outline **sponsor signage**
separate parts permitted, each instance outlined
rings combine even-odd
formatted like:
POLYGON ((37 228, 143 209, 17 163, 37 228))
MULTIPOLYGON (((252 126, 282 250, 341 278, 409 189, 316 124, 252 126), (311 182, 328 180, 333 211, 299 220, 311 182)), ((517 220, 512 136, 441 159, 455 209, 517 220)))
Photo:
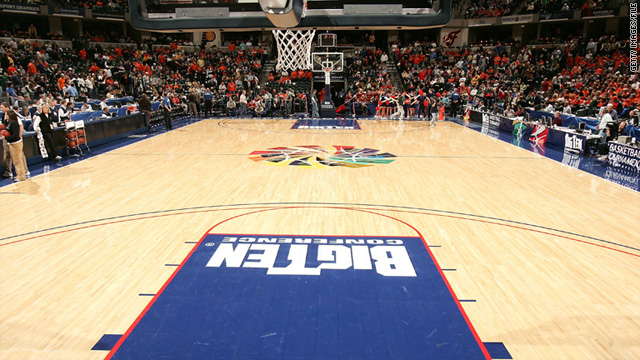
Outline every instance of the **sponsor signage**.
POLYGON ((483 359, 491 358, 421 237, 382 237, 210 234, 202 238, 108 355, 107 359, 158 359, 162 358, 219 359, 345 359, 349 358, 438 359, 483 359))
POLYGON ((515 15, 517 16, 512 16, 502 17, 502 24, 513 24, 524 23, 528 23, 533 21, 533 15, 515 15))
POLYGON ((51 6, 49 6, 49 14, 52 15, 64 16, 77 17, 84 17, 85 15, 85 10, 82 8, 63 8, 51 6))
POLYGON ((498 115, 487 113, 482 113, 482 126, 481 133, 490 136, 494 138, 499 138, 500 120, 501 117, 498 115))
MULTIPOLYGON (((313 76, 313 80, 319 82, 324 82, 325 80, 325 74, 323 73, 314 73, 313 76)), ((334 81, 343 82, 344 80, 344 76, 340 74, 337 74, 331 73, 331 82, 336 82, 334 81)))
POLYGON ((540 13, 540 21, 549 21, 565 19, 572 19, 573 17, 573 12, 571 11, 563 11, 565 12, 545 13, 540 13))
POLYGON ((615 168, 620 168, 628 170, 632 170, 636 172, 640 172, 640 149, 635 147, 628 146, 623 144, 619 144, 614 142, 609 142, 609 153, 608 155, 609 165, 615 168))
POLYGON ((472 27, 475 26, 488 26, 496 22, 486 19, 471 19, 469 20, 468 21, 468 26, 472 27))
POLYGON ((119 19, 124 20, 125 18, 125 14, 123 13, 118 13, 104 12, 93 10, 92 9, 92 14, 93 18, 102 18, 115 19, 119 19))
POLYGON ((482 113, 482 121, 483 127, 487 127, 493 130, 499 130, 500 126, 501 119, 502 117, 498 115, 487 113, 482 113))
POLYGON ((564 148, 565 152, 572 152, 585 153, 586 147, 586 136, 579 134, 575 134, 565 133, 564 140, 564 148))
POLYGON ((34 13, 39 14, 40 12, 40 6, 38 5, 17 4, 13 3, 0 3, 0 10, 4 11, 13 12, 17 12, 34 13))
POLYGON ((582 18, 586 18, 605 17, 611 17, 615 15, 615 10, 613 9, 603 9, 601 10, 582 10, 582 18))

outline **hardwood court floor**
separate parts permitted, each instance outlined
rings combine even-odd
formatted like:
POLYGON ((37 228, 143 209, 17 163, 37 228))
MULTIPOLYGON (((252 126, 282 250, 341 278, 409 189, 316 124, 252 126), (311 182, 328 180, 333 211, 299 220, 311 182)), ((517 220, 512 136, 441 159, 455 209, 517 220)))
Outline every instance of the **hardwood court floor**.
POLYGON ((293 120, 205 120, 0 189, 3 208, 0 237, 0 359, 103 359, 107 352, 90 350, 103 334, 124 334, 151 299, 141 294, 155 294, 176 268, 164 264, 179 264, 203 235, 215 225, 214 233, 328 235, 415 236, 417 229, 429 244, 441 268, 457 269, 445 274, 458 298, 477 300, 462 304, 482 341, 504 342, 514 359, 636 359, 640 358, 640 194, 450 122, 432 128, 417 122, 361 121, 362 130, 290 130, 293 120), (303 145, 345 145, 375 149, 397 155, 395 162, 360 168, 335 167, 319 169, 271 166, 248 159, 252 151, 303 145))

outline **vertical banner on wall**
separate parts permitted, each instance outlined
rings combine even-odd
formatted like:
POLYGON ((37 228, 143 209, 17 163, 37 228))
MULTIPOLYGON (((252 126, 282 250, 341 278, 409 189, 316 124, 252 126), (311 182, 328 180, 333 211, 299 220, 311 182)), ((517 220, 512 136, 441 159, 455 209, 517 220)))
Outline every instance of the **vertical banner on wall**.
POLYGON ((468 43, 468 28, 442 28, 440 32, 440 44, 449 47, 460 47, 468 43))
POLYGON ((221 43, 220 42, 220 36, 219 31, 215 31, 211 31, 203 32, 201 37, 202 41, 206 48, 209 48, 214 46, 219 47, 221 43))

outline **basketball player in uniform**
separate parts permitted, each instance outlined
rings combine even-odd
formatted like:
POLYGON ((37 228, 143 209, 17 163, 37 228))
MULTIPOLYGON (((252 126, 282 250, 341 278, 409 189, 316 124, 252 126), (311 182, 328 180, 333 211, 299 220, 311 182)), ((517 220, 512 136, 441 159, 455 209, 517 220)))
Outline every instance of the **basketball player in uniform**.
POLYGON ((390 102, 390 106, 396 107, 395 108, 395 112, 390 115, 390 119, 398 118, 399 120, 403 120, 404 114, 403 105, 404 101, 404 97, 401 93, 400 95, 396 94, 397 95, 393 96, 391 101, 390 102))
POLYGON ((422 90, 420 90, 419 95, 417 98, 417 118, 420 118, 427 117, 425 105, 426 96, 422 90))
POLYGON ((384 111, 383 105, 383 101, 382 90, 379 90, 378 95, 378 99, 376 109, 376 114, 374 117, 374 119, 378 119, 382 118, 384 111))

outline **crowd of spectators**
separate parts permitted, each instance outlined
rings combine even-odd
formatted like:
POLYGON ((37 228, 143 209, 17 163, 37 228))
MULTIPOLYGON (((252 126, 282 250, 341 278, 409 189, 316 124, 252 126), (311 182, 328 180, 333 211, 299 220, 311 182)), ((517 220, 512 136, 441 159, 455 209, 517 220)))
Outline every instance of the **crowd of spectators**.
POLYGON ((21 39, 36 39, 59 40, 65 40, 68 38, 61 33, 57 32, 49 32, 43 33, 37 30, 37 28, 32 24, 25 28, 23 28, 18 24, 14 24, 10 26, 3 26, 0 30, 0 37, 9 37, 21 39))
MULTIPOLYGON (((337 105, 359 103, 363 105, 379 104, 383 97, 397 99, 400 94, 429 94, 450 108, 453 100, 497 110, 507 114, 514 114, 527 107, 597 115, 602 106, 610 103, 619 114, 624 114, 640 104, 640 80, 629 72, 629 40, 604 35, 595 39, 573 38, 559 45, 509 49, 500 43, 487 47, 443 48, 431 42, 414 42, 404 46, 398 43, 392 44, 389 55, 381 49, 361 49, 345 61, 347 87, 332 96, 337 105), (400 81, 395 83, 389 74, 387 60, 396 62, 400 81)), ((174 40, 164 47, 150 47, 146 42, 138 46, 61 48, 51 41, 43 44, 22 40, 0 46, 1 64, 0 86, 13 105, 35 104, 40 99, 98 100, 131 96, 137 99, 144 94, 156 101, 168 93, 174 103, 194 103, 192 115, 209 115, 217 109, 221 114, 288 115, 297 112, 312 112, 311 71, 273 71, 265 76, 265 83, 259 81, 265 57, 261 48, 240 41, 225 52, 215 48, 192 53, 184 51, 174 40), (205 92, 211 103, 205 107, 205 92)), ((324 94, 320 90, 315 101, 322 101, 324 94)))
POLYGON ((512 10, 513 4, 513 0, 482 0, 480 1, 472 1, 469 6, 464 16, 466 19, 473 18, 480 18, 495 17, 506 16, 510 15, 512 10))
MULTIPOLYGON (((20 42, 26 39, 49 40, 71 40, 77 42, 80 40, 61 32, 48 32, 44 33, 40 31, 32 24, 24 28, 15 22, 14 24, 0 28, 0 37, 14 38, 16 42, 20 42)), ((135 43, 132 38, 114 30, 110 31, 92 30, 84 30, 84 32, 81 41, 98 42, 127 43, 135 43)), ((163 36, 162 41, 154 42, 160 44, 168 44, 171 42, 164 37, 163 36)))
POLYGON ((545 12, 555 12, 581 10, 589 10, 603 9, 608 7, 611 1, 593 0, 589 0, 585 1, 581 0, 535 0, 531 1, 528 1, 522 9, 521 13, 526 14, 545 12))
POLYGON ((459 94, 463 103, 484 107, 508 114, 522 113, 525 107, 544 108, 574 113, 579 111, 585 115, 598 115, 599 109, 610 103, 621 115, 640 105, 640 78, 629 73, 628 39, 619 40, 608 34, 596 39, 574 38, 559 46, 534 48, 524 47, 510 54, 501 44, 490 48, 475 48, 465 47, 458 49, 441 48, 428 43, 415 43, 405 46, 397 46, 394 55, 406 90, 432 92, 439 98, 450 100, 454 91, 459 94))
MULTIPOLYGON (((99 47, 62 48, 51 42, 46 42, 42 45, 26 40, 18 42, 12 41, 0 47, 1 64, 0 85, 3 91, 1 98, 7 98, 12 105, 21 107, 40 104, 44 101, 68 99, 72 101, 81 102, 91 99, 101 100, 131 96, 137 99, 144 94, 154 101, 160 100, 164 93, 170 96, 174 102, 187 104, 190 93, 195 92, 201 100, 206 89, 211 89, 221 102, 233 96, 239 99, 239 91, 243 89, 250 91, 257 88, 257 79, 263 65, 263 55, 260 49, 252 48, 243 50, 238 48, 229 53, 224 53, 218 49, 190 53, 182 50, 180 45, 150 48, 144 44, 138 48, 134 46, 124 46, 106 49, 99 47)), ((202 113, 202 107, 198 104, 198 113, 202 113)))
POLYGON ((529 1, 517 0, 482 0, 471 2, 463 15, 465 19, 496 17, 512 15, 541 13, 542 12, 556 12, 567 11, 604 9, 619 6, 626 1, 616 0, 534 0, 529 1))
POLYGON ((346 66, 348 83, 352 85, 346 90, 353 91, 363 90, 368 91, 376 91, 380 89, 390 89, 394 86, 392 86, 387 67, 388 54, 377 47, 375 51, 371 49, 363 49, 355 53, 353 58, 348 58, 346 66))
POLYGON ((379 48, 374 49, 365 48, 356 52, 352 58, 346 59, 347 82, 348 84, 345 95, 337 97, 346 104, 345 111, 361 114, 378 115, 377 111, 373 114, 368 104, 373 104, 377 105, 387 94, 398 91, 391 78, 388 69, 387 63, 389 56, 386 52, 379 48))
POLYGON ((54 0, 50 1, 38 0, 12 0, 13 3, 22 3, 32 5, 44 5, 67 8, 83 8, 101 12, 122 14, 128 11, 128 0, 91 0, 87 1, 69 0, 54 0))

